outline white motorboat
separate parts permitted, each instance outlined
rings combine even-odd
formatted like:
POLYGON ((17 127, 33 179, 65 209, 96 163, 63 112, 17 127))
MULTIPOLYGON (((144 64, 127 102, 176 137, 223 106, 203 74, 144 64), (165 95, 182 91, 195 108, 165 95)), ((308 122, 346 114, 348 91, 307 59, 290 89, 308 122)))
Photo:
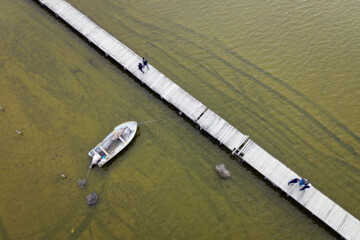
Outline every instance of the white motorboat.
POLYGON ((121 124, 114 128, 114 130, 102 141, 87 154, 93 158, 89 167, 90 168, 96 165, 101 167, 127 146, 133 139, 136 133, 137 129, 137 122, 133 121, 129 121, 121 124))

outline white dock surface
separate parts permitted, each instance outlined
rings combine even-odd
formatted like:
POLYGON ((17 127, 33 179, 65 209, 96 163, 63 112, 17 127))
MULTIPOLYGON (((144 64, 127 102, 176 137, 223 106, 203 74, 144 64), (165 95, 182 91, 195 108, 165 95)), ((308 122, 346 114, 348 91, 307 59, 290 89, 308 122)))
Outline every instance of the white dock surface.
POLYGON ((276 159, 243 134, 180 87, 155 68, 149 64, 150 69, 143 74, 138 68, 138 63, 143 61, 141 57, 97 25, 90 19, 67 2, 63 0, 39 0, 40 3, 46 6, 94 44, 129 71, 136 77, 164 99, 177 108, 190 119, 199 125, 201 129, 205 131, 258 171, 267 179, 307 209, 346 239, 353 240, 360 240, 360 221, 319 191, 314 186, 304 191, 299 191, 299 184, 288 185, 288 181, 294 178, 301 178, 297 174, 276 159))

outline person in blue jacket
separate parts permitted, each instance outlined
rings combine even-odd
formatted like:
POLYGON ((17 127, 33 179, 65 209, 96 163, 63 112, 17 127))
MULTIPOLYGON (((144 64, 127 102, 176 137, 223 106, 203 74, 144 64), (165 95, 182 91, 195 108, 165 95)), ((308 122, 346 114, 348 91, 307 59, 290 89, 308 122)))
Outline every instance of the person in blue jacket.
POLYGON ((299 183, 299 186, 307 185, 308 183, 307 179, 303 178, 302 178, 299 183))

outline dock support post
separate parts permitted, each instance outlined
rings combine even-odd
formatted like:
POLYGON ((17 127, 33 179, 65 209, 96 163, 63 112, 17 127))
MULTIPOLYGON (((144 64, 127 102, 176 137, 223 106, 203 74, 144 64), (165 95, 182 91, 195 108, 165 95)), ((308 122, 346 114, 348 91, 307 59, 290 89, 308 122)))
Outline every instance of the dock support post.
POLYGON ((234 155, 236 151, 236 148, 234 148, 232 152, 232 155, 234 155))

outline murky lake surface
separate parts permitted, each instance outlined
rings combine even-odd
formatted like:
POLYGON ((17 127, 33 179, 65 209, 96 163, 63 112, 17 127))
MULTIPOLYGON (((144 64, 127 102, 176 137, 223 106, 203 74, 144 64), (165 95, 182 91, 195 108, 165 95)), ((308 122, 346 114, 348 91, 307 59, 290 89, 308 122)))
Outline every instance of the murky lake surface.
MULTIPOLYGON (((204 135, 192 124, 135 79, 35 1, 27 0, 0 0, 0 105, 6 110, 0 112, 0 239, 335 239, 339 236, 284 194, 274 188, 249 166, 239 164, 213 140, 204 135), (117 125, 128 120, 142 121, 161 120, 153 123, 140 125, 139 134, 128 149, 117 157, 105 169, 93 168, 85 190, 77 186, 77 178, 85 178, 90 159, 86 154, 117 125), (217 177, 214 166, 224 162, 232 174, 231 180, 224 181, 217 177), (95 209, 86 205, 86 195, 97 191, 99 200, 95 209), (20 137, 15 129, 24 133, 20 137)), ((360 219, 360 123, 360 1, 354 1, 222 1, 139 1, 105 0, 100 1, 70 0, 72 4, 140 55, 147 57, 150 63, 277 158, 297 173, 305 177, 316 187, 356 217, 360 219)))

